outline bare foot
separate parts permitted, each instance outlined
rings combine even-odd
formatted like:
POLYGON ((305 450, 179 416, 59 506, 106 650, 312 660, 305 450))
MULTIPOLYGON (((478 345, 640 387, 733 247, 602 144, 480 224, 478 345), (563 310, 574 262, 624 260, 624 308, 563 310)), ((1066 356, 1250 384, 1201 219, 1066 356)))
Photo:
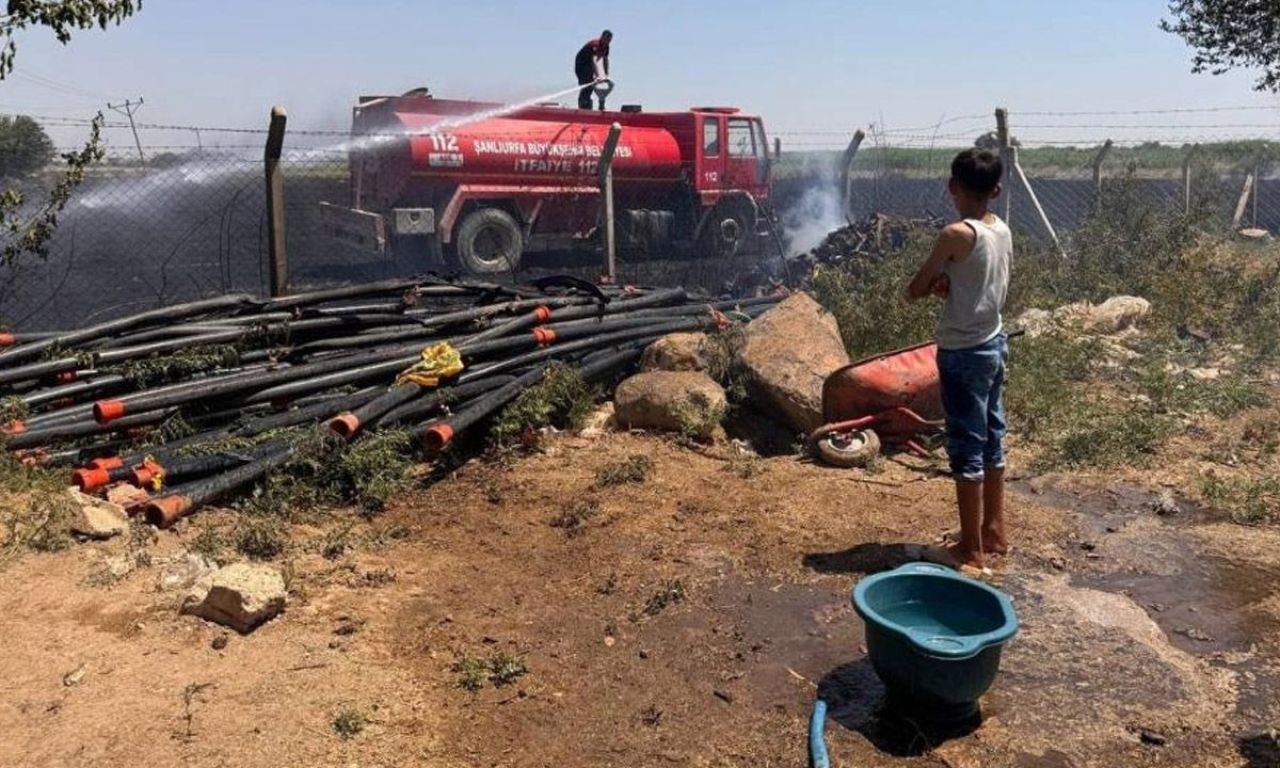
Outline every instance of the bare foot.
POLYGON ((952 546, 947 549, 948 554, 955 560, 959 567, 967 566, 980 570, 984 569, 983 556, 982 551, 970 551, 958 544, 952 546))
POLYGON ((983 550, 985 553, 1003 556, 1009 554, 1010 548, 1004 535, 1003 534, 984 530, 981 535, 983 550))

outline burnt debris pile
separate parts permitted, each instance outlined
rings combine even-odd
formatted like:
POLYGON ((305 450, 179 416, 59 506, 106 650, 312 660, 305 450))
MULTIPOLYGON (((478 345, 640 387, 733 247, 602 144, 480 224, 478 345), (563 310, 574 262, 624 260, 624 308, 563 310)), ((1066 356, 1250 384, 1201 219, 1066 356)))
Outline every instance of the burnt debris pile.
POLYGON ((833 266, 848 267, 858 262, 879 262, 887 256, 900 251, 904 248, 912 231, 923 229, 937 230, 943 226, 943 220, 934 218, 902 218, 879 214, 872 214, 866 218, 833 231, 814 249, 799 258, 811 268, 819 266, 833 266))

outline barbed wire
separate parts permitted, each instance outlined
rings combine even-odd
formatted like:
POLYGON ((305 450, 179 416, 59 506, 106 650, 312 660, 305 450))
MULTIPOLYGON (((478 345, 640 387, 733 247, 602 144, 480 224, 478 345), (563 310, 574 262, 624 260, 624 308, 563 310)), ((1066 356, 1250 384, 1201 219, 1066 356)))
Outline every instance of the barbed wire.
POLYGON ((1052 116, 1104 116, 1137 115, 1187 114, 1202 113, 1214 113, 1240 111, 1280 111, 1280 105, 1272 106, 1253 105, 1253 106, 1220 107, 1176 108, 1133 110, 1077 111, 1033 111, 1011 110, 1009 115, 1052 116))

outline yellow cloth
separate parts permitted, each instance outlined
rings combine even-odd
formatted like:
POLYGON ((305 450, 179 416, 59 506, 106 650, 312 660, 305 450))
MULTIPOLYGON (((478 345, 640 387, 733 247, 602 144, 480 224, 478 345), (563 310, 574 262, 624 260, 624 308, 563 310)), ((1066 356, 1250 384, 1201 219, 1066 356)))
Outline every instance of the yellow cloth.
POLYGON ((396 384, 413 383, 425 388, 434 388, 444 379, 451 378, 461 373, 464 368, 460 353, 451 344, 444 342, 425 348, 421 354, 421 361, 402 372, 396 380, 396 384))
POLYGON ((145 468, 151 471, 150 485, 154 492, 159 492, 164 488, 164 484, 166 473, 164 469, 152 456, 149 455, 144 458, 143 465, 145 468))

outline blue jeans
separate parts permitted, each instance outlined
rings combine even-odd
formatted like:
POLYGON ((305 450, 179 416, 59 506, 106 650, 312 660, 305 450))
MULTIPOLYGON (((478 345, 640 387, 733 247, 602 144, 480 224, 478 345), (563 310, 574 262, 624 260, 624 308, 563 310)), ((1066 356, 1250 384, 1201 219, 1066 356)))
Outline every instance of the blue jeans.
POLYGON ((986 469, 999 469, 1005 466, 1003 441, 1007 428, 1002 396, 1008 355, 1007 338, 1003 333, 983 345, 963 350, 939 350, 937 354, 941 395, 946 420, 948 453, 953 476, 958 480, 978 482, 984 479, 986 469))

